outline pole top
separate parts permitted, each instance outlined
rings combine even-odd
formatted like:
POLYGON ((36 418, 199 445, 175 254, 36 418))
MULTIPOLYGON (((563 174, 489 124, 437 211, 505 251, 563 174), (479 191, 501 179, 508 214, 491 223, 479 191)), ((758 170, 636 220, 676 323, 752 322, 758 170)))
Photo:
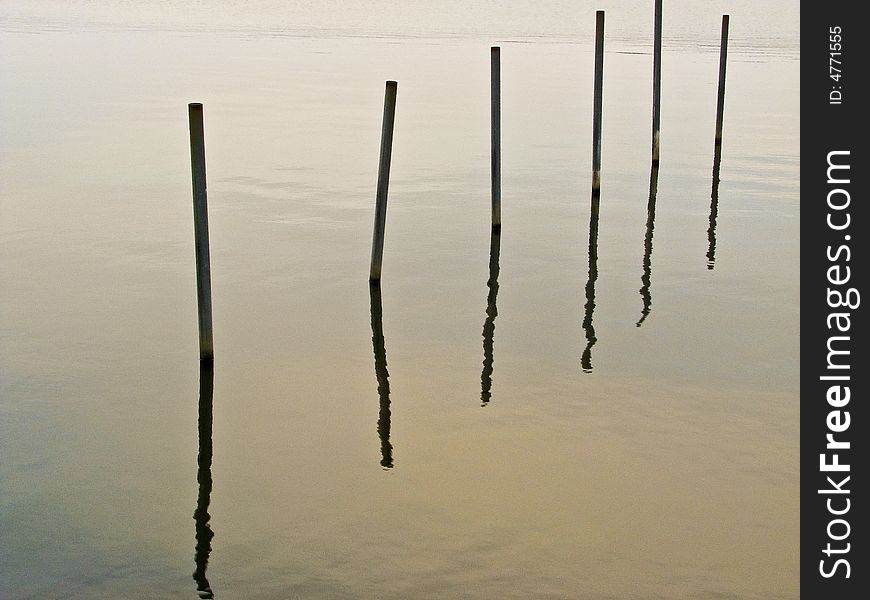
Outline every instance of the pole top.
POLYGON ((202 110, 203 107, 202 103, 194 102, 196 103, 189 103, 189 106, 188 104, 190 110, 202 110))
POLYGON ((386 83, 386 87, 388 88, 392 87, 393 88, 397 87, 397 81, 391 80, 387 80, 386 83))

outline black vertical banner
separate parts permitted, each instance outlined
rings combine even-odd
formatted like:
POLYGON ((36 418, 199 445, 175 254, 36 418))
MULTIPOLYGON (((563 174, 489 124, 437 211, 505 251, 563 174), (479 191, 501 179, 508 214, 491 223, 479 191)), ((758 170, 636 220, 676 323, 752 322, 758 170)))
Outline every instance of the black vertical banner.
POLYGON ((842 600, 864 598, 870 589, 870 563, 868 559, 867 500, 868 474, 866 459, 868 435, 866 404, 870 374, 867 347, 866 309, 863 305, 868 270, 867 237, 870 233, 867 186, 870 170, 867 163, 868 137, 866 68, 870 61, 870 29, 858 11, 859 2, 803 2, 801 9, 801 470, 801 591, 803 598, 842 600))

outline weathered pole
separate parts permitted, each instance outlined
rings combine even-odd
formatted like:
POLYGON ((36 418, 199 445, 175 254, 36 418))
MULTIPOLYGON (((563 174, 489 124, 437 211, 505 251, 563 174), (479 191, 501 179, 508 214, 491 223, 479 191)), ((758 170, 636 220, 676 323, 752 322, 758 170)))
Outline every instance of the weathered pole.
POLYGON ((662 0, 655 0, 654 33, 653 64, 653 104, 652 127, 652 161, 654 165, 658 165, 660 152, 660 109, 661 87, 661 63, 662 41, 662 0))
POLYGON ((717 146, 721 145, 725 94, 725 86, 727 55, 729 24, 729 15, 723 15, 722 22, 720 48, 719 75, 716 121, 716 133, 715 142, 717 146))
POLYGON ((603 10, 598 10, 596 14, 595 61, 594 78, 593 138, 593 193, 598 193, 600 189, 601 151, 602 119, 603 64, 604 60, 604 24, 605 14, 603 10))
POLYGON ((491 47, 491 178, 492 200, 492 228, 498 230, 501 226, 501 125, 500 78, 500 47, 491 47))
POLYGON ((375 282, 380 281, 382 264, 389 178, 397 86, 397 81, 386 81, 379 164, 374 227, 370 271, 370 281, 375 282))
POLYGON ((201 103, 189 103, 189 122, 191 158, 195 243, 200 352, 200 360, 213 361, 213 354, 212 310, 207 198, 204 134, 203 123, 203 108, 201 103))

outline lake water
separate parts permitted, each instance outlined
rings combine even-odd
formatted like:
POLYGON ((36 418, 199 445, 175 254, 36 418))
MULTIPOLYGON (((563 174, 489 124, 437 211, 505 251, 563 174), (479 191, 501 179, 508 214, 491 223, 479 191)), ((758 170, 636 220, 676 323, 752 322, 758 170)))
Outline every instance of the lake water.
POLYGON ((0 598, 408 598, 769 599, 798 597, 799 87, 798 2, 665 2, 661 164, 649 213, 653 2, 539 1, 252 1, 140 2, 21 0, 0 7, 0 598), (199 367, 186 103, 203 102, 208 166, 215 343, 214 373, 199 367), (367 283, 384 82, 399 81, 382 285, 378 291, 367 283), (502 232, 491 239, 489 181, 489 45, 502 46, 502 232), (590 218, 594 11, 606 9, 602 184, 598 222, 590 218), (722 153, 715 187, 713 142, 721 14, 732 15, 722 153))

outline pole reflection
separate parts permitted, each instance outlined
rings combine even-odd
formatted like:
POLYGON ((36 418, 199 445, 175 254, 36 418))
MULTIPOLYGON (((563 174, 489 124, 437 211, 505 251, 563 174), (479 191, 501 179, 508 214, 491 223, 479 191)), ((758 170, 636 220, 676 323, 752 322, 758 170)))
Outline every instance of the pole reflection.
POLYGON ((493 227, 491 235, 489 270, 489 278, 487 282, 488 292, 487 300, 486 317, 483 327, 483 347, 484 353, 483 368, 481 376, 481 384, 482 388, 481 397, 482 406, 486 406, 491 399, 492 378, 494 359, 494 342, 495 320, 497 313, 496 301, 499 288, 498 284, 500 244, 500 228, 493 227))
POLYGON ((380 440, 382 458, 380 463, 383 468, 390 469, 394 466, 392 453, 393 449, 390 439, 391 414, 390 407, 390 392, 382 320, 381 288, 378 282, 370 282, 369 286, 370 292, 372 337, 376 379, 378 384, 379 406, 379 413, 377 425, 377 430, 380 440))
POLYGON ((715 144, 713 172, 712 177, 711 203, 709 220, 708 237, 707 266, 708 270, 713 270, 715 262, 716 238, 716 225, 718 213, 718 190, 720 178, 719 177, 721 158, 721 143, 715 144))
POLYGON ((636 326, 640 327, 651 311, 652 298, 651 297, 651 259, 652 253, 656 203, 658 168, 657 164, 654 163, 651 168, 650 177, 648 208, 644 246, 642 285, 639 291, 643 302, 643 307, 640 319, 637 321, 636 326))
POLYGON ((593 321, 593 315, 595 307, 595 284, 598 276, 597 259, 597 246, 600 197, 600 192, 593 190, 592 196, 589 235, 588 260, 588 277, 585 289, 586 298, 584 319, 582 325, 587 340, 587 344, 581 356, 581 367, 583 371, 589 373, 592 369, 591 349, 597 341, 593 321))
POLYGON ((195 521, 195 561, 196 569, 193 575, 199 597, 205 599, 214 598, 206 573, 211 547, 211 542, 214 534, 209 524, 210 516, 208 512, 212 487, 212 477, 211 468, 213 452, 212 443, 213 408, 213 384, 214 376, 212 361, 200 361, 200 377, 198 431, 199 445, 197 478, 198 484, 198 495, 196 508, 193 516, 195 521))

